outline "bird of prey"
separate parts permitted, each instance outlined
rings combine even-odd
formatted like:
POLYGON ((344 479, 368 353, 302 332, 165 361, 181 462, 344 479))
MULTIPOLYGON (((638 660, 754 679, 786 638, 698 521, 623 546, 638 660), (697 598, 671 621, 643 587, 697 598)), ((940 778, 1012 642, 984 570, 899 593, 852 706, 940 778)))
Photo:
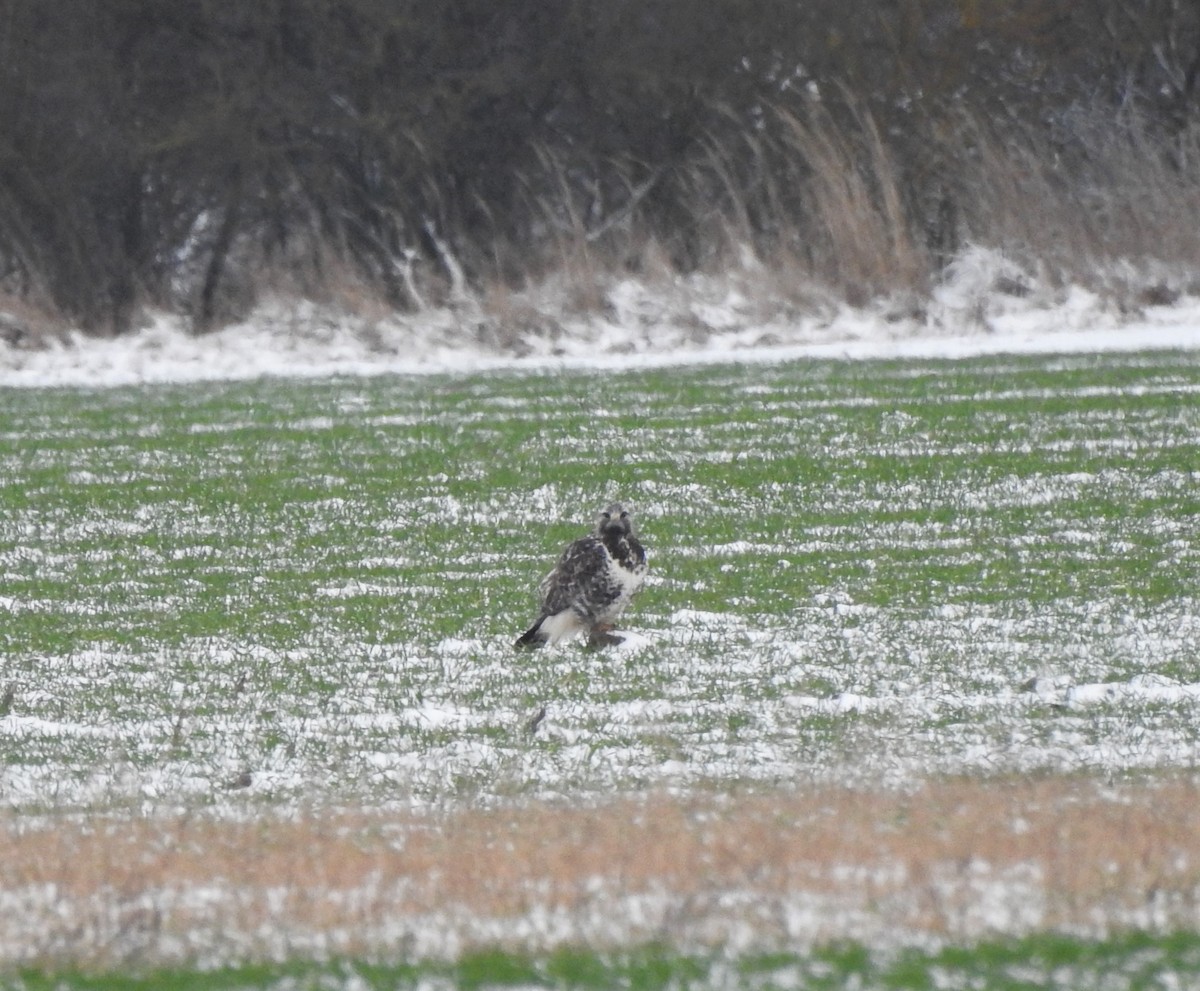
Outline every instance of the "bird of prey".
POLYGON ((647 571, 647 552, 634 534, 632 518, 620 503, 613 503, 599 513, 592 533, 574 541, 565 548, 554 568, 539 584, 540 611, 536 621, 515 643, 515 647, 533 649, 586 632, 593 647, 622 641, 610 633, 614 621, 643 585, 647 571))

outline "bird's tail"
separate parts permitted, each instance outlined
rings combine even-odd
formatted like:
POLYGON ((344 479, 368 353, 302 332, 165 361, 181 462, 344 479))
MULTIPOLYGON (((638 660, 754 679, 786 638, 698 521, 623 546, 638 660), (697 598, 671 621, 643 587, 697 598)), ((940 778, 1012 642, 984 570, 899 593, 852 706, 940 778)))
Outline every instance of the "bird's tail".
POLYGON ((549 640, 548 635, 540 629, 546 616, 542 616, 524 633, 515 641, 514 646, 519 649, 536 649, 545 645, 549 640))

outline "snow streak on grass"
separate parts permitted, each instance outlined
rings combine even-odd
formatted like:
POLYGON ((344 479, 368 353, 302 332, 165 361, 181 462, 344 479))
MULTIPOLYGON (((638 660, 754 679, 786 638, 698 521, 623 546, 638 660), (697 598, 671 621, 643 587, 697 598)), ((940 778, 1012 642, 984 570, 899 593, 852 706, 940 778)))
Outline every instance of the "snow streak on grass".
POLYGON ((1200 356, 1167 355, 730 367, 628 372, 278 381, 115 390, 6 391, 0 441, 0 733, 4 803, 19 812, 91 809, 251 811, 318 804, 444 807, 525 797, 578 799, 657 786, 672 789, 844 781, 905 784, 934 773, 1194 767, 1200 745, 1200 537, 1200 356), (574 645, 522 656, 510 644, 532 616, 534 586, 562 546, 612 497, 632 505, 652 556, 653 580, 625 619, 631 637, 621 648, 590 653, 574 645))

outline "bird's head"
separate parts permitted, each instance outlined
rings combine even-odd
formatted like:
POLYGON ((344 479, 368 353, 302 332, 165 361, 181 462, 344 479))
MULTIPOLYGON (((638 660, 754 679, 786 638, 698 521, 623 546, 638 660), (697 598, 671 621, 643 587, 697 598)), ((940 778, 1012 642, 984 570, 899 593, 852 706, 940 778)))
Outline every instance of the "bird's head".
POLYGON ((616 532, 621 535, 631 535, 633 531, 633 522, 631 514, 619 503, 613 503, 598 514, 596 525, 596 534, 602 537, 607 533, 616 532))

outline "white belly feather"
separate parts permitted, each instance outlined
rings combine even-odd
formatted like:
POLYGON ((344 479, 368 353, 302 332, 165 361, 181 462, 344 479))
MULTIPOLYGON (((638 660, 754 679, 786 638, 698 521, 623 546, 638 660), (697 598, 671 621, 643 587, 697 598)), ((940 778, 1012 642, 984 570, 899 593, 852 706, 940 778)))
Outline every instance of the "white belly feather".
POLYGON ((583 632, 587 629, 589 624, 572 609, 567 609, 547 617, 540 623, 539 632, 544 635, 546 644, 552 645, 583 632))
POLYGON ((607 572, 610 583, 618 589, 618 596, 604 612, 602 619, 606 621, 614 619, 621 613, 644 584, 646 572, 645 564, 633 570, 621 566, 616 560, 609 558, 607 562, 607 572))

